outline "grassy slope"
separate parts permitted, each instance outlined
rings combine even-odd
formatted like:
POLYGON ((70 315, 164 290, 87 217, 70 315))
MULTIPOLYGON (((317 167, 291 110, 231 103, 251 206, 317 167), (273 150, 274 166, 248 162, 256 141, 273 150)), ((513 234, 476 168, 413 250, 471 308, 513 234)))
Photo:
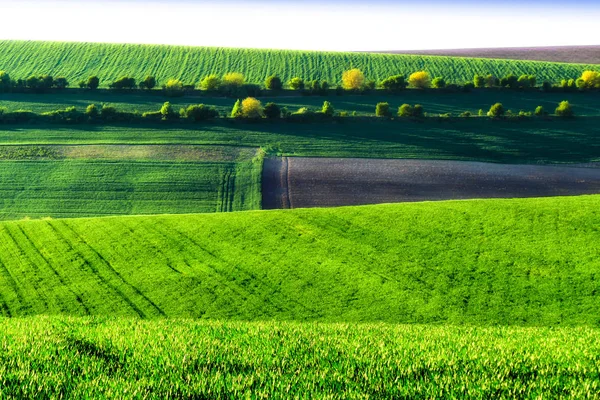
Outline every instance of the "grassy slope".
POLYGON ((38 42, 0 41, 0 66, 15 77, 27 77, 33 74, 45 73, 64 76, 74 83, 93 74, 101 76, 104 85, 125 74, 133 75, 139 79, 149 74, 155 75, 162 82, 170 78, 179 78, 187 82, 198 82, 201 77, 213 73, 222 74, 233 71, 244 73, 250 82, 263 82, 266 76, 276 73, 286 80, 294 76, 299 76, 308 79, 324 79, 330 82, 338 82, 343 71, 353 67, 361 68, 370 79, 380 79, 400 73, 406 74, 426 68, 433 76, 442 76, 451 81, 470 81, 476 73, 492 73, 498 76, 514 73, 518 75, 523 73, 536 75, 540 82, 544 80, 556 81, 565 78, 577 78, 585 69, 597 69, 598 66, 523 61, 483 60, 460 58, 354 53, 337 53, 189 47, 167 46, 38 42))
MULTIPOLYGON (((171 214, 260 209, 260 162, 253 163, 249 159, 236 161, 163 160, 115 158, 128 151, 127 147, 119 147, 106 154, 106 148, 95 147, 93 156, 84 153, 87 146, 73 147, 66 151, 75 154, 66 158, 52 159, 52 157, 63 157, 55 146, 32 148, 51 157, 30 157, 28 147, 0 147, 0 157, 7 157, 0 162, 0 219, 16 219, 26 217, 74 217, 108 215, 172 213, 171 214)), ((148 147, 135 147, 130 157, 144 153, 148 147)), ((163 146, 151 146, 153 151, 163 146)))
MULTIPOLYGON (((307 106, 314 110, 320 110, 325 100, 330 101, 337 111, 356 112, 360 115, 374 115, 377 102, 388 102, 395 112, 402 103, 421 104, 427 113, 452 113, 456 115, 468 110, 476 115, 479 109, 488 110, 493 103, 500 102, 508 109, 517 112, 521 110, 534 111, 537 106, 541 105, 552 114, 560 101, 569 100, 577 116, 600 116, 600 96, 596 93, 561 93, 494 91, 475 91, 467 93, 449 93, 423 92, 415 90, 408 90, 396 95, 388 95, 380 93, 372 95, 317 96, 277 97, 260 97, 263 104, 273 101, 294 111, 301 107, 307 106)), ((169 101, 178 110, 191 104, 203 103, 216 106, 222 115, 229 115, 235 99, 215 97, 196 97, 170 98, 153 94, 128 94, 104 92, 92 93, 79 93, 48 94, 0 94, 0 107, 4 107, 11 111, 22 109, 40 113, 74 106, 82 111, 90 104, 100 105, 105 103, 114 105, 121 110, 146 112, 159 110, 165 101, 169 101)))
POLYGON ((156 317, 160 316, 255 320, 274 319, 332 321, 384 321, 398 323, 456 323, 530 325, 599 325, 597 284, 600 274, 599 196, 580 197, 516 200, 486 200, 246 213, 7 222, 0 224, 0 305, 3 315, 17 316, 47 314, 156 317))
POLYGON ((350 325, 176 321, 149 321, 61 318, 35 318, 0 320, 0 340, 2 351, 0 398, 277 398, 539 398, 590 398, 598 394, 598 354, 600 350, 600 332, 596 329, 568 328, 477 328, 424 326, 350 325))
POLYGON ((196 126, 102 127, 89 125, 75 126, 49 126, 31 125, 0 128, 0 144, 82 143, 193 144, 269 147, 287 155, 393 158, 457 159, 511 163, 587 162, 600 159, 600 144, 597 139, 600 133, 598 118, 590 117, 571 120, 535 121, 494 121, 474 118, 457 121, 429 121, 422 123, 407 121, 390 122, 362 121, 350 121, 342 123, 301 124, 287 123, 259 124, 224 122, 196 126))

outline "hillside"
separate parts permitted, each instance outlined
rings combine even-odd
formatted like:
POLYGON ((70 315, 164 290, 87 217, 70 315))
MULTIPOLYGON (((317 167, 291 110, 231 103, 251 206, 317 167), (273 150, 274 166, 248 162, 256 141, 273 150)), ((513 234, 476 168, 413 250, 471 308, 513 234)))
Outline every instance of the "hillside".
POLYGON ((148 75, 153 75, 162 83, 171 78, 178 78, 188 83, 198 83, 202 77, 213 73, 220 75, 229 72, 243 72, 250 83, 262 83, 268 75, 277 74, 285 81, 297 76, 307 79, 322 79, 335 84, 341 79, 342 72, 351 68, 361 68, 369 79, 380 80, 396 74, 406 74, 425 69, 434 76, 443 76, 449 81, 463 82, 472 80, 475 74, 491 73, 497 76, 528 74, 536 75, 539 82, 546 80, 556 82, 562 79, 577 78, 585 69, 598 69, 598 66, 560 64, 544 62, 489 60, 463 58, 353 53, 213 48, 172 46, 44 42, 0 41, 0 67, 14 78, 26 78, 34 74, 47 74, 66 77, 74 87, 80 79, 86 79, 91 75, 98 75, 102 80, 101 85, 105 86, 123 75, 131 75, 139 80, 148 75))
POLYGON ((596 282, 600 273, 599 196, 545 199, 457 201, 306 210, 260 211, 226 214, 20 221, 0 223, 0 308, 2 315, 14 317, 47 314, 113 316, 210 318, 215 319, 320 321, 353 322, 384 321, 394 323, 453 323, 520 325, 598 325, 597 310, 600 305, 596 282))
POLYGON ((465 57, 497 59, 525 60, 555 62, 571 63, 594 64, 600 64, 600 46, 551 46, 547 47, 520 47, 498 48, 451 49, 433 50, 384 51, 380 53, 423 55, 431 55, 455 57, 465 57))

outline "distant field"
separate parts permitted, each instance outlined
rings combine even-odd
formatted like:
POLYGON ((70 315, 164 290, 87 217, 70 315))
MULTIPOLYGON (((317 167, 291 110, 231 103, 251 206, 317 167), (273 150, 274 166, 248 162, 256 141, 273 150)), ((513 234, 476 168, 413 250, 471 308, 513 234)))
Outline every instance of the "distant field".
POLYGON ((263 147, 271 154, 280 154, 292 156, 448 159, 520 164, 553 163, 581 163, 600 161, 600 124, 597 116, 570 120, 494 121, 488 119, 464 118, 459 121, 440 121, 432 120, 424 122, 399 121, 391 122, 373 120, 307 124, 282 122, 257 124, 226 121, 198 125, 133 127, 80 125, 76 126, 39 125, 19 126, 0 126, 0 144, 191 144, 263 147))
POLYGON ((176 320, 142 321, 126 319, 56 318, 39 317, 23 319, 0 319, 0 340, 2 351, 0 397, 5 398, 207 398, 440 398, 594 398, 600 389, 597 378, 600 330, 587 328, 513 328, 499 327, 479 328, 450 326, 325 324, 273 322, 263 323, 176 320))
MULTIPOLYGON (((469 111, 476 115, 481 108, 487 112, 493 103, 501 102, 509 110, 517 113, 521 110, 533 112, 537 106, 541 105, 552 114, 560 101, 568 100, 572 105, 577 116, 600 116, 600 96, 596 93, 560 93, 501 91, 475 91, 468 93, 454 93, 424 92, 413 90, 408 90, 396 95, 389 95, 380 93, 364 95, 322 96, 302 96, 260 97, 262 103, 274 102, 293 111, 305 106, 315 110, 321 110, 324 101, 330 101, 337 111, 355 112, 359 115, 374 115, 377 102, 388 102, 395 113, 402 103, 422 104, 426 113, 452 113, 456 116, 465 111, 469 111)), ((165 101, 169 101, 176 110, 189 105, 201 103, 215 106, 222 115, 229 115, 236 99, 217 97, 197 97, 169 98, 164 96, 137 94, 120 94, 100 92, 79 94, 74 93, 58 94, 0 94, 0 107, 6 107, 8 111, 28 110, 40 113, 75 106, 82 112, 90 104, 111 104, 121 110, 146 112, 159 110, 165 101)))
POLYGON ((404 54, 432 55, 458 57, 468 57, 498 59, 527 60, 572 63, 595 64, 600 64, 600 46, 556 46, 554 47, 535 47, 513 48, 490 48, 468 49, 432 50, 390 51, 383 52, 381 53, 404 54))
POLYGON ((260 207, 260 165, 251 161, 253 149, 244 150, 219 148, 215 149, 188 146, 0 146, 0 219, 18 219, 26 217, 75 217, 105 215, 209 212, 256 209, 260 207))
POLYGON ((435 76, 443 76, 449 81, 463 82, 472 80, 475 74, 491 73, 497 76, 528 74, 536 75, 538 80, 556 82, 562 79, 577 78, 586 69, 599 70, 599 66, 559 64, 544 62, 489 60, 442 57, 352 53, 212 48, 171 46, 42 42, 0 41, 0 65, 14 77, 25 78, 33 74, 47 74, 66 77, 75 86, 79 80, 97 74, 102 80, 101 85, 105 86, 123 75, 132 75, 139 80, 150 74, 163 83, 170 78, 178 78, 188 83, 198 83, 203 76, 213 73, 220 75, 229 72, 242 72, 250 83, 262 83, 267 76, 277 73, 285 82, 296 75, 305 79, 321 79, 333 83, 339 83, 343 71, 352 68, 361 68, 369 79, 380 80, 392 75, 407 74, 423 69, 435 76))
POLYGON ((600 303, 596 282, 600 273, 599 196, 515 200, 492 200, 415 203, 329 209, 314 209, 175 216, 120 217, 0 222, 0 314, 9 317, 49 314, 112 316, 209 318, 213 319, 354 322, 489 324, 534 326, 575 325, 597 326, 600 303))

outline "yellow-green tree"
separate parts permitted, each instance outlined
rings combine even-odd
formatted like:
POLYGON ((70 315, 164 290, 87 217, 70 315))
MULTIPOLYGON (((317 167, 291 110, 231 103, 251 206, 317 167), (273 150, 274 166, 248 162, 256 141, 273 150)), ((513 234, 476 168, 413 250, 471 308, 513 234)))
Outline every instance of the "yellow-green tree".
POLYGON ((229 73, 225 74, 222 80, 222 83, 227 86, 239 87, 242 86, 245 82, 245 78, 243 74, 241 73, 235 72, 231 72, 233 73, 229 73))
POLYGON ((415 88, 422 89, 429 88, 431 85, 430 77, 428 73, 425 71, 419 71, 410 75, 408 81, 411 86, 415 88))
POLYGON ((584 85, 584 88, 589 88, 587 89, 596 88, 600 88, 600 73, 595 71, 585 71, 580 78, 584 85))
POLYGON ((242 101, 242 117, 247 118, 253 119, 254 118, 261 118, 263 114, 263 108, 261 102, 255 98, 249 97, 242 101))
POLYGON ((359 90, 363 88, 365 84, 365 76, 363 72, 356 68, 344 72, 342 76, 342 85, 344 89, 349 90, 359 90))

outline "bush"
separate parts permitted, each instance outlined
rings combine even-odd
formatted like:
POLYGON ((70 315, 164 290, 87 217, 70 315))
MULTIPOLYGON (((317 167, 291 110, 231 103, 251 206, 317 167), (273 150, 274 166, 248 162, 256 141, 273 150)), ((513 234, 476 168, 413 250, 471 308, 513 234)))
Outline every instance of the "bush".
POLYGON ((263 110, 261 102, 255 98, 249 97, 242 101, 241 105, 242 111, 242 117, 249 119, 257 119, 263 117, 263 110))
POLYGON ((278 119, 282 116, 282 112, 278 105, 272 102, 266 104, 263 110, 264 116, 268 119, 278 119))
POLYGON ((242 106, 241 99, 240 101, 239 99, 235 102, 230 115, 233 118, 241 118, 242 116, 242 106))
POLYGON ((438 77, 434 78, 431 84, 432 84, 433 88, 439 89, 447 87, 446 86, 446 81, 441 77, 438 77))
POLYGON ((278 76, 273 75, 266 78, 265 85, 266 89, 276 91, 282 90, 283 84, 281 80, 278 76))
POLYGON ((124 76, 115 81, 109 85, 109 88, 112 89, 120 90, 127 89, 132 89, 136 88, 136 81, 134 78, 130 77, 124 76))
POLYGON ((424 117, 424 113, 422 105, 418 104, 414 106, 413 110, 413 114, 412 116, 416 118, 422 118, 424 117))
POLYGON ((54 86, 58 89, 66 89, 69 85, 69 83, 66 78, 62 77, 59 77, 54 80, 54 86))
POLYGON ((180 80, 176 79, 169 79, 166 84, 163 85, 163 89, 166 95, 170 97, 174 97, 183 96, 184 94, 184 86, 182 82, 180 80))
POLYGON ((288 86, 293 90, 300 90, 304 89, 304 80, 298 77, 294 77, 288 82, 288 86))
POLYGON ((511 74, 500 80, 500 85, 503 87, 507 88, 514 89, 518 88, 519 84, 518 79, 515 75, 511 74))
POLYGON ((545 80, 542 84, 542 90, 546 92, 548 92, 552 90, 552 84, 550 82, 546 81, 545 80))
POLYGON ((170 120, 175 119, 179 117, 179 113, 175 112, 170 102, 165 102, 161 108, 160 112, 164 120, 170 120))
POLYGON ((490 109, 487 114, 490 117, 495 118, 499 118, 505 115, 505 111, 503 106, 501 103, 497 103, 493 105, 492 105, 490 109))
POLYGON ((390 92, 398 92, 403 90, 407 87, 407 83, 403 75, 395 75, 385 79, 380 83, 380 87, 390 92))
POLYGON ((573 117, 574 115, 572 108, 569 102, 567 101, 564 101, 560 102, 558 107, 556 108, 555 113, 557 116, 562 117, 568 118, 569 117, 573 117))
POLYGON ((219 115, 218 111, 213 107, 209 107, 202 104, 197 105, 191 105, 186 108, 184 112, 184 115, 188 120, 197 121, 195 122, 202 121, 213 119, 218 117, 219 115))
POLYGON ((543 106, 539 105, 541 106, 537 106, 534 113, 537 116, 543 116, 547 115, 547 113, 543 107, 543 106))
POLYGON ((113 121, 118 119, 118 112, 114 106, 109 106, 111 105, 104 104, 101 109, 100 114, 101 119, 105 120, 106 121, 113 121))
POLYGON ((419 71, 410 75, 408 81, 411 86, 418 89, 422 89, 429 88, 431 85, 430 78, 428 73, 424 71, 419 71))
POLYGON ((412 117, 413 113, 413 107, 408 104, 404 104, 399 107, 398 114, 399 117, 404 117, 404 118, 408 117, 412 117))
POLYGON ((470 111, 466 111, 462 113, 461 112, 460 117, 462 117, 467 118, 472 116, 472 113, 470 111))
POLYGON ((245 78, 243 74, 242 73, 232 72, 233 73, 228 73, 224 75, 222 81, 222 85, 228 87, 241 87, 245 82, 245 78))
POLYGON ((85 115, 89 117, 88 118, 93 120, 94 119, 98 118, 99 114, 99 112, 95 104, 91 104, 86 107, 85 115))
POLYGON ((322 113, 323 114, 328 117, 333 117, 333 116, 335 112, 334 108, 330 102, 329 101, 325 101, 324 103, 321 111, 322 113))
POLYGON ((156 121, 160 121, 163 120, 163 116, 161 111, 159 110, 160 111, 145 112, 142 114, 142 118, 144 119, 156 121))
POLYGON ((469 92, 473 90, 474 88, 474 83, 472 82, 467 82, 463 84, 462 89, 463 92, 469 92))
POLYGON ((210 92, 219 90, 221 84, 221 79, 216 75, 213 74, 208 76, 204 77, 200 83, 201 90, 212 91, 210 92))
POLYGON ((100 81, 98 77, 96 76, 90 76, 87 81, 86 83, 86 87, 89 89, 94 90, 98 88, 99 86, 100 81))
POLYGON ((356 68, 349 70, 345 71, 342 75, 342 85, 345 90, 362 90, 365 85, 365 77, 364 73, 360 70, 356 68))
POLYGON ((586 89, 600 89, 600 73, 595 71, 584 71, 580 79, 583 81, 583 88, 586 89))
POLYGON ((473 81, 474 87, 477 88, 481 88, 485 87, 486 83, 486 80, 484 76, 479 75, 475 75, 473 81))
POLYGON ((75 123, 83 121, 84 114, 83 114, 76 110, 76 107, 72 106, 67 108, 64 110, 58 110, 49 112, 45 112, 41 114, 42 117, 54 122, 67 123, 75 123))
POLYGON ((156 85, 157 83, 155 77, 151 76, 147 76, 143 81, 139 83, 140 90, 141 89, 152 90, 156 85))
POLYGON ((500 84, 499 80, 493 75, 492 74, 488 74, 485 78, 485 85, 487 88, 491 88, 497 86, 501 85, 500 84))
POLYGON ((381 102, 376 105, 376 109, 375 113, 377 117, 391 117, 391 115, 389 103, 385 102, 381 102))
POLYGON ((0 71, 0 91, 4 92, 10 90, 12 87, 12 82, 10 76, 7 72, 3 71, 0 71))

